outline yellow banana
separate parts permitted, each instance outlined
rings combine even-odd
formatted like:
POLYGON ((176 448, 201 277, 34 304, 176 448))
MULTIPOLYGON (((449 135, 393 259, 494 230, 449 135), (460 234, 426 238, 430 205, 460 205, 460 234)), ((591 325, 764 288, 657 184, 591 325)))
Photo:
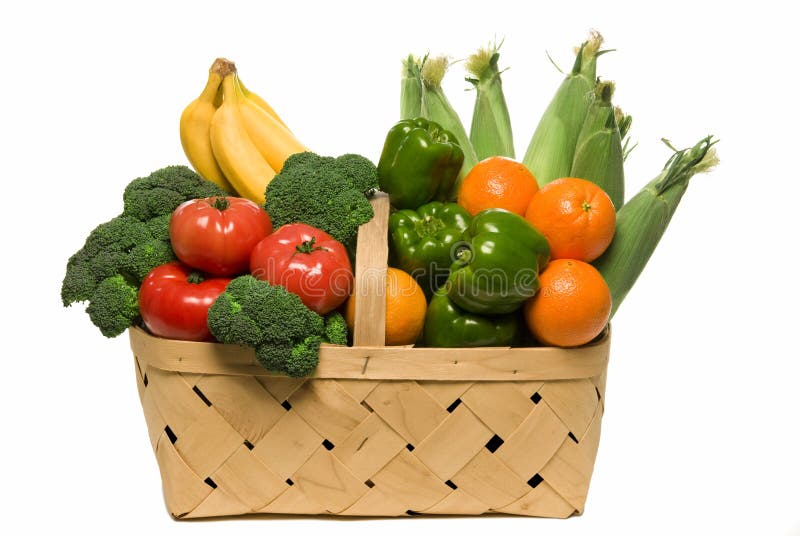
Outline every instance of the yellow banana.
POLYGON ((183 149, 190 163, 199 174, 206 179, 215 183, 228 192, 234 193, 234 189, 226 178, 215 158, 212 149, 209 135, 212 118, 218 108, 215 102, 223 77, 212 67, 209 72, 208 81, 201 95, 185 108, 180 119, 180 138, 183 149))
POLYGON ((240 78, 238 80, 238 84, 246 98, 254 103, 270 115, 288 130, 288 127, 273 108, 263 99, 258 95, 250 91, 245 87, 240 78))
POLYGON ((245 96, 240 81, 236 75, 239 108, 244 126, 253 143, 267 162, 275 171, 279 172, 285 161, 290 155, 308 150, 287 128, 253 101, 245 96))
POLYGON ((210 131, 210 140, 214 155, 225 176, 241 196, 260 204, 264 204, 266 185, 274 178, 275 173, 249 137, 243 123, 239 103, 240 99, 236 86, 235 73, 226 75, 222 81, 223 95, 223 103, 213 115, 210 131))

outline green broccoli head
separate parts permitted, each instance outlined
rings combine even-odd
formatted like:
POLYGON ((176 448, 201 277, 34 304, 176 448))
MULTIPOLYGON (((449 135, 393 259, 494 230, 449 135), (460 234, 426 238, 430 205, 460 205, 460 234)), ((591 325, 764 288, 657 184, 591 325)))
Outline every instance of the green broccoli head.
POLYGON ((351 182, 353 187, 365 195, 370 195, 379 188, 376 167, 370 160, 360 155, 351 153, 342 155, 335 159, 336 166, 351 182))
POLYGON ((157 170, 148 176, 135 179, 127 186, 123 194, 124 208, 123 214, 141 221, 146 221, 159 216, 171 215, 174 210, 182 203, 191 199, 228 195, 215 184, 206 180, 186 166, 174 165, 157 170))
POLYGON ((91 320, 100 330, 105 337, 116 337, 137 321, 139 317, 138 298, 138 288, 130 284, 120 274, 101 280, 92 293, 86 310, 91 320))
POLYGON ((324 319, 304 305, 298 296, 289 292, 281 286, 275 286, 246 274, 233 279, 211 307, 208 314, 208 325, 210 333, 221 342, 250 346, 255 349, 258 361, 267 369, 295 376, 307 375, 317 366, 318 350, 326 331, 324 319))
POLYGON ((340 242, 347 243, 356 235, 358 227, 371 219, 374 213, 367 196, 379 187, 375 165, 367 159, 358 155, 350 154, 336 158, 320 156, 309 151, 292 155, 286 160, 281 171, 267 186, 265 207, 276 227, 289 223, 302 222, 324 230, 340 242))
POLYGON ((135 299, 131 311, 119 304, 117 299, 106 296, 118 296, 120 292, 132 289, 135 295, 143 278, 154 268, 176 258, 168 240, 153 232, 152 222, 142 222, 127 216, 119 216, 96 227, 89 235, 83 247, 69 259, 61 290, 62 302, 64 306, 86 301, 90 302, 87 310, 93 322, 105 336, 114 337, 138 320, 138 310, 135 299), (110 293, 109 288, 118 289, 118 293, 110 293), (114 314, 114 310, 124 310, 124 313, 114 314), (120 286, 123 281, 125 286, 120 286))
POLYGON ((325 318, 325 333, 324 338, 327 343, 338 345, 347 345, 348 341, 348 330, 346 322, 343 316, 339 312, 335 311, 328 314, 325 318))
POLYGON ((127 252, 124 262, 120 267, 121 271, 129 275, 134 280, 140 283, 148 273, 158 266, 172 261, 176 259, 173 251, 169 243, 163 240, 151 239, 140 244, 137 244, 127 252))

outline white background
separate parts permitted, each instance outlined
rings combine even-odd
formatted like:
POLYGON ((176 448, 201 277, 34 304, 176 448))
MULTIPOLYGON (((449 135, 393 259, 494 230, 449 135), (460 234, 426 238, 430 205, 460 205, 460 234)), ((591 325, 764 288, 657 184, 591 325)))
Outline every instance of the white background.
MULTIPOLYGON (((210 3, 25 3, 25 7, 3 7, 0 16, 2 182, 2 383, 1 525, 20 533, 67 529, 87 533, 256 533, 322 531, 327 534, 424 532, 588 534, 800 534, 800 394, 798 258, 798 84, 796 23, 780 3, 762 1, 743 7, 714 7, 705 2, 666 2, 638 7, 607 2, 552 2, 536 6, 495 0, 488 2, 303 3, 258 4, 210 3), (602 31, 614 53, 601 57, 598 73, 619 83, 616 101, 634 116, 633 137, 640 142, 627 164, 629 193, 656 175, 669 155, 660 136, 687 147, 709 133, 717 134, 722 165, 711 175, 696 177, 657 253, 616 317, 602 439, 585 515, 565 521, 497 517, 350 521, 268 519, 180 523, 168 517, 135 386, 133 364, 125 335, 111 341, 101 337, 80 308, 61 309, 58 290, 66 261, 92 227, 119 212, 126 182, 167 164, 184 162, 177 131, 180 112, 202 90, 210 62, 219 55, 235 60, 248 87, 266 97, 307 145, 325 155, 356 151, 377 160, 384 134, 397 118, 400 60, 408 53, 446 53, 460 59, 495 37, 505 37, 501 60, 519 157, 561 77, 544 55, 546 49, 563 68, 572 62, 571 50, 592 27, 602 31)), ((456 64, 445 80, 445 90, 468 125, 474 95, 464 91, 463 68, 456 64)))

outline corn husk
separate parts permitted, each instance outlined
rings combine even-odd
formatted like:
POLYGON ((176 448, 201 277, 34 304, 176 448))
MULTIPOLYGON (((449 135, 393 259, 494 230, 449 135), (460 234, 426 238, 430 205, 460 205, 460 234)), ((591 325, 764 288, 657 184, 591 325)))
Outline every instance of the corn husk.
POLYGON ((466 59, 466 69, 471 76, 465 79, 475 87, 476 95, 469 138, 479 161, 491 156, 505 156, 514 159, 514 148, 510 117, 502 88, 501 71, 498 66, 500 42, 480 49, 466 59))
POLYGON ((614 83, 609 81, 598 81, 595 88, 595 96, 586 117, 578 138, 570 176, 588 180, 600 186, 609 196, 616 209, 621 208, 624 202, 624 190, 623 149, 620 132, 616 122, 615 111, 611 101, 614 90, 614 83))
POLYGON ((603 276, 610 289, 612 297, 612 317, 617 310, 645 267, 669 224, 694 174, 710 171, 718 162, 712 136, 708 136, 691 148, 674 152, 659 175, 618 210, 615 235, 607 251, 593 263, 603 276))
POLYGON ((421 70, 428 56, 420 58, 410 55, 403 61, 401 79, 400 106, 400 119, 410 119, 422 116, 422 94, 423 94, 421 70))
POLYGON ((578 137, 590 105, 596 78, 596 58, 607 51, 600 51, 602 36, 595 32, 579 47, 573 67, 560 86, 544 113, 532 137, 524 157, 523 162, 534 175, 540 186, 544 185, 558 178, 569 176, 571 169, 578 137))
POLYGON ((626 161, 629 155, 638 144, 639 143, 633 143, 630 136, 630 130, 632 123, 632 117, 624 112, 618 105, 614 109, 615 119, 619 129, 622 141, 623 161, 626 161))
POLYGON ((477 157, 462 122, 450 103, 441 87, 441 82, 449 66, 449 60, 443 56, 428 58, 422 67, 421 72, 423 84, 422 113, 424 117, 437 123, 454 135, 464 154, 464 162, 451 195, 451 199, 455 199, 462 180, 477 162, 477 157))

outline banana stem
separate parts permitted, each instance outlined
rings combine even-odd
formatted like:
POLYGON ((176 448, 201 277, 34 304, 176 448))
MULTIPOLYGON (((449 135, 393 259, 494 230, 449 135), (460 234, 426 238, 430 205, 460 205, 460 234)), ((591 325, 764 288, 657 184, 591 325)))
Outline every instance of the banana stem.
POLYGON ((217 58, 213 63, 209 71, 218 74, 221 78, 225 78, 229 74, 237 72, 236 68, 235 63, 231 61, 224 58, 217 58))

